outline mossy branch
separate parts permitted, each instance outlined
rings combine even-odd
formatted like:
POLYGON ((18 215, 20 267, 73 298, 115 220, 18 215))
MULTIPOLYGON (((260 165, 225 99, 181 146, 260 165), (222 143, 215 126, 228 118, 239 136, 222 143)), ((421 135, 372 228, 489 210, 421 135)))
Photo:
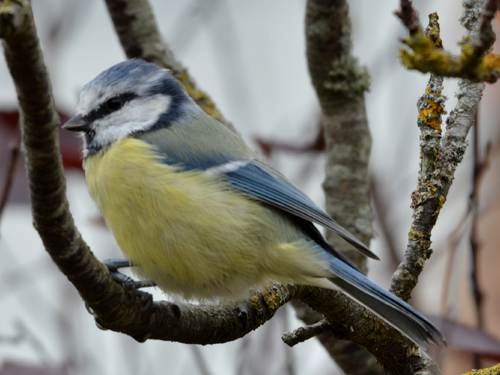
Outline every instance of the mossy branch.
MULTIPOLYGON (((417 70, 423 73, 432 73, 444 77, 454 77, 466 79, 472 82, 496 82, 500 74, 500 55, 488 52, 496 38, 491 26, 491 22, 497 9, 497 0, 489 0, 482 14, 480 27, 473 37, 471 35, 467 36, 460 42, 461 48, 461 54, 456 56, 436 45, 431 35, 424 33, 421 26, 414 26, 418 21, 411 17, 413 21, 410 28, 407 20, 410 6, 412 14, 417 14, 411 6, 411 2, 407 0, 401 0, 402 10, 396 13, 410 31, 410 35, 404 42, 410 49, 400 48, 398 55, 403 65, 409 69, 417 70)), ((463 3, 467 8, 472 1, 468 0, 463 3)), ((470 16, 479 18, 478 13, 470 16)))
POLYGON ((153 11, 148 0, 105 0, 106 4, 117 34, 128 59, 140 58, 171 70, 173 75, 183 83, 188 93, 193 99, 205 112, 223 123, 234 131, 234 127, 230 123, 222 114, 208 94, 200 89, 186 67, 176 59, 173 52, 160 34, 153 11))
MULTIPOLYGON (((422 271, 426 261, 432 255, 431 242, 431 234, 452 184, 456 169, 462 160, 467 146, 467 134, 474 122, 478 104, 484 87, 484 83, 474 83, 465 79, 459 80, 458 102, 455 108, 448 117, 446 131, 442 139, 441 117, 444 112, 444 98, 441 94, 443 78, 432 74, 424 95, 418 100, 418 124, 421 131, 420 137, 421 157, 419 176, 416 190, 412 194, 413 221, 408 236, 408 243, 404 259, 392 277, 391 291, 403 300, 408 301, 422 271)), ((483 2, 478 0, 474 2, 466 0, 464 14, 461 18, 462 23, 471 33, 471 37, 475 38, 481 29, 479 15, 483 6, 483 2)), ((434 44, 434 49, 441 50, 437 14, 431 14, 426 38, 434 44)))

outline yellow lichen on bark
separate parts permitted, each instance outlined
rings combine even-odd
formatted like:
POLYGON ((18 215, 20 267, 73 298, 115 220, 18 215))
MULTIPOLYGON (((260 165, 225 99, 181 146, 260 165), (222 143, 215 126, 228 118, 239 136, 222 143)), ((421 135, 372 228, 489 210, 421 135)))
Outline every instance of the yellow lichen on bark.
POLYGON ((500 55, 488 53, 476 62, 474 60, 477 58, 474 46, 469 38, 465 38, 461 45, 462 52, 460 56, 455 56, 437 46, 431 37, 426 36, 421 30, 408 37, 406 44, 412 51, 400 47, 398 55, 403 65, 409 69, 417 70, 424 73, 431 72, 440 76, 466 78, 473 81, 482 81, 495 82, 500 72, 500 55))
POLYGON ((493 367, 479 370, 473 370, 463 375, 500 375, 500 364, 497 365, 493 367))
POLYGON ((194 87, 190 80, 190 76, 186 73, 177 78, 180 80, 185 87, 188 94, 207 114, 211 116, 220 121, 224 121, 222 115, 215 105, 212 99, 207 96, 204 92, 194 87))
POLYGON ((272 309, 275 310, 279 308, 281 299, 280 295, 273 288, 272 292, 266 291, 265 290, 262 294, 265 299, 267 306, 272 309))
POLYGON ((483 74, 494 70, 498 70, 500 66, 500 55, 496 54, 489 53, 484 56, 482 63, 478 68, 478 69, 482 69, 484 70, 483 74))
POLYGON ((439 205, 436 210, 435 215, 435 216, 439 215, 440 211, 441 210, 443 206, 446 201, 446 197, 442 196, 440 196, 439 199, 439 205))
MULTIPOLYGON (((440 132, 442 131, 441 126, 442 122, 440 116, 443 114, 447 114, 443 107, 431 99, 427 99, 427 107, 420 111, 418 118, 420 121, 425 122, 425 124, 435 129, 440 132)), ((431 88, 427 86, 426 93, 431 95, 431 88)), ((439 93, 435 96, 438 97, 439 93)))

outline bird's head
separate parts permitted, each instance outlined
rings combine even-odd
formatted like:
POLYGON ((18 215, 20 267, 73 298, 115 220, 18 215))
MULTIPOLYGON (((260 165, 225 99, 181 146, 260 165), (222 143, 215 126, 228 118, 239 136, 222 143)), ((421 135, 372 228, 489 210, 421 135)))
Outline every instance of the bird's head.
POLYGON ((196 111, 201 110, 187 94, 182 84, 173 77, 170 72, 155 65, 138 59, 134 59, 119 63, 104 71, 84 86, 80 94, 76 115, 63 125, 64 129, 83 133, 84 143, 84 151, 86 155, 95 153, 121 139, 140 132, 152 131, 170 126, 185 116, 196 111))

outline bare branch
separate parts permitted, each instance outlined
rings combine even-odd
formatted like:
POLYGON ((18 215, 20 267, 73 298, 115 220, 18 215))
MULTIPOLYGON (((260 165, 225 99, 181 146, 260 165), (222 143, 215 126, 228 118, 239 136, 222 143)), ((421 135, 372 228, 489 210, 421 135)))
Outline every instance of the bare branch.
POLYGON ((381 228, 380 233, 385 240, 385 246, 389 255, 390 267, 391 270, 396 269, 402 258, 396 249, 395 232, 389 223, 389 215, 390 196, 385 196, 381 193, 382 187, 382 183, 377 180, 376 176, 372 175, 370 184, 373 204, 375 213, 381 228))
POLYGON ((14 179, 17 162, 19 158, 20 148, 20 137, 18 136, 16 140, 10 146, 11 150, 11 154, 8 166, 5 180, 5 184, 3 190, 1 194, 0 203, 0 220, 1 222, 2 215, 8 201, 11 189, 14 179))
MULTIPOLYGON (((330 330, 328 326, 328 330, 320 334, 317 338, 335 360, 337 364, 341 367, 346 374, 361 375, 380 375, 385 374, 383 367, 377 363, 376 359, 371 355, 367 355, 367 351, 362 347, 351 341, 338 339, 330 330)), ((295 300, 291 302, 295 309, 298 318, 302 320, 307 324, 311 325, 323 319, 322 315, 300 301, 295 300)))
MULTIPOLYGON (((419 115, 418 122, 421 129, 421 166, 417 188, 412 196, 412 206, 414 207, 413 222, 410 230, 408 244, 404 259, 393 276, 391 284, 391 291, 405 301, 409 300, 425 263, 432 253, 430 236, 440 211, 445 201, 454 178, 455 171, 458 165, 462 161, 467 145, 466 136, 474 121, 475 115, 484 85, 483 83, 473 83, 465 79, 459 80, 458 103, 447 119, 447 128, 442 140, 440 117, 443 112, 442 103, 443 98, 440 93, 441 79, 432 75, 424 95, 419 102, 419 115)), ((463 25, 473 31, 473 37, 478 32, 479 22, 474 23, 469 21, 482 9, 482 1, 477 1, 474 7, 465 7, 464 15, 461 19, 463 25)))
POLYGON ((173 52, 168 45, 163 39, 159 31, 152 8, 147 0, 106 0, 106 4, 114 25, 117 34, 128 58, 140 58, 171 70, 173 75, 183 83, 188 93, 203 110, 208 114, 222 122, 234 131, 234 127, 225 119, 210 97, 198 87, 193 78, 188 72, 187 68, 182 65, 176 58, 173 52))
POLYGON ((473 189, 470 195, 469 212, 472 220, 471 224, 472 228, 470 236, 470 244, 472 256, 471 279, 477 316, 478 329, 482 330, 484 325, 484 317, 483 294, 479 285, 478 269, 479 265, 479 255, 481 247, 479 241, 479 188, 483 178, 489 166, 491 147, 491 143, 487 144, 485 156, 481 159, 479 155, 479 126, 476 118, 474 126, 474 164, 473 179, 472 183, 473 189))
POLYGON ((283 334, 282 339, 284 343, 291 347, 292 347, 311 338, 324 333, 329 330, 328 323, 324 320, 320 320, 320 321, 305 327, 300 327, 292 332, 288 332, 283 334))
MULTIPOLYGON (((408 246, 403 263, 407 261, 411 268, 411 272, 417 275, 421 274, 425 260, 429 258, 432 251, 430 247, 430 233, 428 229, 434 226, 440 209, 445 199, 439 196, 438 189, 441 183, 435 181, 435 175, 441 167, 441 127, 442 121, 441 116, 445 113, 444 104, 447 98, 442 95, 443 77, 431 74, 425 93, 418 101, 417 105, 419 112, 417 123, 420 129, 420 167, 417 188, 411 195, 412 199, 411 208, 414 208, 413 221, 409 235, 408 246), (428 211, 430 204, 433 211, 428 211)), ((427 35, 434 33, 439 41, 439 27, 437 23, 438 16, 435 12, 429 16, 430 22, 426 31, 427 35)), ((401 294, 399 289, 393 288, 391 291, 407 302, 410 298, 411 292, 418 281, 418 276, 411 279, 414 284, 411 288, 404 289, 410 293, 401 294)), ((398 279, 401 265, 393 276, 393 283, 398 279)), ((401 282, 410 280, 400 278, 401 282)))
POLYGON ((409 31, 410 35, 414 35, 414 34, 423 29, 418 18, 418 14, 414 8, 413 9, 412 1, 408 0, 400 0, 400 11, 395 11, 395 15, 400 18, 402 22, 409 31))
MULTIPOLYGON (((315 292, 303 293, 299 299, 312 307, 323 316, 330 324, 330 330, 336 338, 351 341, 371 351, 376 357, 377 362, 381 364, 389 374, 415 374, 415 368, 422 368, 422 373, 435 374, 441 374, 440 370, 428 355, 411 341, 390 326, 343 294, 332 292, 328 290, 313 288, 315 292)), ((332 356, 341 363, 348 373, 377 373, 374 359, 367 356, 358 350, 351 351, 356 345, 347 345, 336 340, 323 340, 321 335, 320 340, 332 356)))
MULTIPOLYGON (((346 1, 320 0, 311 0, 307 2, 306 21, 307 55, 310 75, 322 108, 328 159, 324 186, 327 210, 340 224, 365 243, 369 243, 373 233, 369 189, 368 164, 371 142, 365 110, 364 93, 369 87, 369 75, 364 67, 359 66, 357 59, 352 56, 351 27, 346 1)), ((361 268, 365 267, 366 258, 336 236, 328 236, 329 242, 356 262, 361 268)))
MULTIPOLYGON (((352 56, 351 25, 347 2, 341 1, 308 0, 306 11, 307 56, 310 75, 322 108, 327 157, 327 166, 324 186, 327 212, 348 230, 367 244, 373 235, 371 224, 372 220, 369 191, 369 181, 367 167, 371 144, 365 109, 364 93, 369 87, 369 75, 365 68, 359 66, 357 59, 352 56)), ((354 344, 348 347, 339 344, 338 340, 321 341, 331 355, 344 370, 354 374, 359 366, 364 367, 365 363, 372 363, 377 369, 381 369, 365 350, 354 344), (355 358, 354 351, 358 354, 355 358)), ((327 237, 329 242, 338 250, 345 254, 366 272, 366 259, 348 245, 330 233, 327 237)), ((309 320, 308 324, 315 323, 309 320)))

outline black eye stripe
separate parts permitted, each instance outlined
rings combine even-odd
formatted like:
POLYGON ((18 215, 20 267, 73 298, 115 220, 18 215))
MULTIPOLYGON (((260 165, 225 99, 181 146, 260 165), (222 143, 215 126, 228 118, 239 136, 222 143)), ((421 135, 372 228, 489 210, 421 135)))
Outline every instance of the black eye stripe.
POLYGON ((99 106, 98 108, 90 112, 84 117, 86 121, 91 122, 100 119, 117 110, 121 108, 126 103, 139 96, 137 94, 128 92, 130 93, 124 93, 110 98, 99 106), (119 105, 109 104, 113 102, 115 104, 122 103, 119 105))

